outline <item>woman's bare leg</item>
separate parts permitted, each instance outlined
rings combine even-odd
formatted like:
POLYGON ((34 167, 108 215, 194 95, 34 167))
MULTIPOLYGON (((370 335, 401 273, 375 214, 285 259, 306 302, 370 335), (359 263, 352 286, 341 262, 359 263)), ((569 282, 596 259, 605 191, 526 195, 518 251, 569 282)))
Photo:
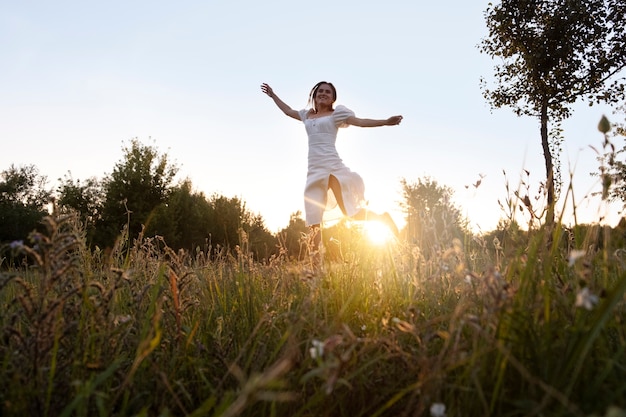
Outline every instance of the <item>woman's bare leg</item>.
POLYGON ((397 237, 399 236, 399 231, 396 225, 391 216, 388 212, 381 214, 365 209, 362 209, 351 218, 355 220, 366 221, 378 221, 384 224, 391 230, 393 234, 397 237))
POLYGON ((341 186, 338 180, 334 175, 330 175, 329 178, 328 187, 332 190, 338 205, 345 217, 347 215, 345 207, 341 190, 341 186))
MULTIPOLYGON (((399 234, 398 228, 388 212, 380 214, 364 209, 362 209, 350 218, 355 220, 366 221, 379 221, 386 225, 394 234, 397 238, 399 234)), ((347 215, 341 191, 341 186, 338 180, 335 176, 331 175, 329 177, 329 188, 333 191, 339 207, 344 215, 347 215)))

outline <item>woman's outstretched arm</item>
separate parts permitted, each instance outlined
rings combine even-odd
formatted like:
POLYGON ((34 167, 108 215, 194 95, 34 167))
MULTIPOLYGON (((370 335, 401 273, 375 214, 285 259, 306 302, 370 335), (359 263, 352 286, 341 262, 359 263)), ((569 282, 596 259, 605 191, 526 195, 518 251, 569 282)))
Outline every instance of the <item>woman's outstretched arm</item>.
POLYGON ((261 86, 262 92, 266 94, 271 98, 272 98, 275 103, 281 111, 288 116, 298 120, 301 120, 299 113, 295 110, 294 110, 280 99, 273 91, 271 87, 268 84, 264 83, 261 86))
POLYGON ((377 120, 379 119, 366 119, 358 118, 354 116, 349 117, 346 121, 348 124, 360 127, 372 127, 387 126, 398 125, 402 121, 403 117, 399 115, 393 116, 386 119, 377 120))

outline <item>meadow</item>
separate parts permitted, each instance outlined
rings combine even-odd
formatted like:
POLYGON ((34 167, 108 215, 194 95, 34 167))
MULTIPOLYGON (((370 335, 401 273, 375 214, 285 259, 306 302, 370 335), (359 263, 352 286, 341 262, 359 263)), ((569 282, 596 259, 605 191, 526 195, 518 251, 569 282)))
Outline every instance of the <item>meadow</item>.
POLYGON ((313 272, 307 260, 297 261, 284 252, 264 262, 257 262, 248 251, 244 233, 235 251, 211 247, 191 253, 172 251, 161 238, 121 235, 112 251, 87 250, 82 227, 74 214, 55 213, 45 219, 46 232, 32 234, 29 243, 12 242, 13 263, 4 258, 1 278, 0 411, 1 416, 584 416, 624 416, 626 404, 625 251, 613 245, 609 227, 535 229, 515 235, 506 231, 489 243, 476 237, 439 242, 428 254, 415 245, 395 239, 375 246, 355 227, 350 238, 339 243, 341 258, 325 262, 323 271, 313 272))
MULTIPOLYGON (((281 247, 268 259, 259 260, 251 251, 247 234, 240 229, 239 244, 233 248, 207 245, 192 252, 172 250, 160 236, 130 236, 126 226, 111 249, 88 248, 85 228, 78 213, 56 209, 43 219, 42 230, 31 233, 27 241, 15 241, 3 246, 0 261, 0 416, 214 416, 340 416, 589 416, 626 417, 626 220, 613 228, 598 223, 587 225, 542 224, 525 197, 507 186, 509 214, 494 233, 477 235, 453 226, 455 232, 427 230, 437 220, 421 217, 422 239, 391 238, 375 243, 361 223, 324 231, 325 251, 321 268, 303 233, 298 254, 281 247), (518 209, 534 214, 524 230, 512 219, 518 209)), ((562 200, 574 199, 571 185, 562 200)))

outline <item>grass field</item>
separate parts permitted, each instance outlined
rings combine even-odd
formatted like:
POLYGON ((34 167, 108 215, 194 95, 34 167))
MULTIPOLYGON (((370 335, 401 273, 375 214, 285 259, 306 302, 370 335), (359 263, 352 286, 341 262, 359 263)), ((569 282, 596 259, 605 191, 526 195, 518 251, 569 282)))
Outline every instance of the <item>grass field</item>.
POLYGON ((376 246, 357 233, 341 247, 342 259, 326 262, 322 272, 313 275, 305 262, 293 261, 284 253, 263 263, 254 261, 243 240, 237 252, 175 253, 160 239, 122 236, 111 252, 87 251, 82 231, 74 216, 57 214, 46 218, 47 232, 34 235, 31 243, 13 242, 13 254, 29 261, 23 265, 10 265, 5 257, 1 279, 0 416, 551 416, 626 416, 626 353, 624 248, 613 247, 607 228, 532 230, 514 241, 469 239, 440 242, 439 250, 424 254, 417 246, 395 240, 376 246))

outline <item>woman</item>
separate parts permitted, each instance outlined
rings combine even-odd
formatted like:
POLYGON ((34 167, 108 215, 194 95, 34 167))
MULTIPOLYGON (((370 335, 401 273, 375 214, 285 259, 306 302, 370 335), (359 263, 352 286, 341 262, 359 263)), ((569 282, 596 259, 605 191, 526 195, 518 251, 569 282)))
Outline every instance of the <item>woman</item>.
POLYGON ((308 137, 308 168, 305 192, 305 210, 306 224, 312 228, 314 239, 313 244, 318 247, 321 237, 318 232, 326 210, 338 205, 344 215, 356 220, 375 220, 382 221, 397 235, 397 227, 388 213, 380 215, 368 210, 364 206, 364 184, 360 176, 344 165, 337 152, 335 145, 338 128, 347 126, 372 127, 399 125, 403 116, 394 116, 382 120, 358 118, 349 109, 340 105, 335 108, 333 106, 337 98, 336 90, 332 83, 322 81, 315 85, 309 95, 309 104, 312 108, 296 111, 286 104, 276 95, 268 84, 261 84, 262 92, 268 95, 285 114, 304 123, 308 137))

